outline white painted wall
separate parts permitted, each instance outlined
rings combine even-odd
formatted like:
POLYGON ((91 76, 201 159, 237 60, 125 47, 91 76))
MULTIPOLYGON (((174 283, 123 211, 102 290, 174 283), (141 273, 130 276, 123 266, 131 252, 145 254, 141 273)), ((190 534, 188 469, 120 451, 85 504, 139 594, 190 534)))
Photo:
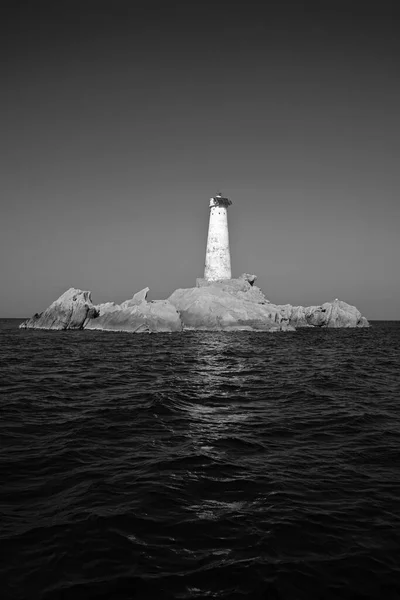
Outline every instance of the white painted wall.
POLYGON ((227 207, 219 205, 218 198, 210 198, 210 213, 205 265, 204 279, 211 281, 222 279, 231 279, 231 267, 227 211, 227 207))

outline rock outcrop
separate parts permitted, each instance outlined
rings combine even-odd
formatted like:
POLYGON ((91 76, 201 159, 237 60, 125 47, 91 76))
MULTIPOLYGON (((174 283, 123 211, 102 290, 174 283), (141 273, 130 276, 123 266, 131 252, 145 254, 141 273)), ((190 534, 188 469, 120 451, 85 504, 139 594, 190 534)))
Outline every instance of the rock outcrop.
POLYGON ((340 328, 368 327, 369 324, 366 318, 359 312, 357 308, 337 299, 332 302, 327 302, 319 306, 304 307, 300 306, 294 307, 290 305, 277 306, 283 316, 296 328, 303 327, 317 327, 340 328))
POLYGON ((20 325, 21 328, 48 329, 64 330, 69 329, 92 329, 114 331, 124 331, 136 333, 145 332, 151 333, 156 332, 170 332, 181 331, 182 327, 180 317, 174 306, 164 300, 151 302, 146 302, 146 297, 149 290, 148 287, 135 294, 132 299, 124 302, 120 305, 111 302, 94 306, 91 300, 91 292, 71 288, 42 313, 37 314, 20 325))
POLYGON ((31 318, 21 324, 19 328, 48 329, 60 330, 73 329, 82 329, 89 319, 98 317, 99 313, 96 307, 92 304, 90 292, 72 288, 70 288, 56 300, 42 313, 37 313, 31 318))
POLYGON ((202 279, 197 280, 197 287, 177 290, 168 298, 169 302, 176 307, 180 314, 184 329, 201 330, 224 330, 229 331, 246 330, 265 331, 294 330, 289 321, 280 319, 280 313, 276 306, 270 303, 259 288, 253 285, 256 277, 243 274, 240 278, 210 282, 202 279))
POLYGON ((177 332, 182 330, 182 325, 179 314, 174 306, 165 300, 161 300, 149 302, 145 301, 145 295, 147 295, 148 287, 146 293, 142 295, 143 290, 135 295, 132 299, 119 305, 109 303, 98 306, 99 316, 89 321, 85 325, 85 329, 115 331, 123 331, 135 333, 144 333, 177 332), (139 293, 143 296, 142 301, 138 303, 139 293))
POLYGON ((351 327, 369 327, 368 322, 355 307, 338 300, 318 306, 305 307, 286 305, 276 305, 268 301, 261 290, 255 284, 256 275, 245 274, 238 278, 211 282, 199 278, 194 288, 177 289, 167 300, 146 301, 149 288, 145 288, 120 305, 110 302, 98 305, 93 305, 90 292, 71 288, 42 313, 35 315, 20 325, 21 328, 47 329, 84 329, 114 331, 124 331, 136 333, 177 332, 184 330, 222 331, 293 331, 300 327, 322 327, 326 328, 351 327))

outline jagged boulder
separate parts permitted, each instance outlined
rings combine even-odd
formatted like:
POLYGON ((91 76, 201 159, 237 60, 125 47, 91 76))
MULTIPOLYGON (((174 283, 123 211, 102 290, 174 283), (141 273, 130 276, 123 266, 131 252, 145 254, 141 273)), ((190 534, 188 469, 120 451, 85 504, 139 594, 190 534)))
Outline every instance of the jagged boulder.
POLYGON ((125 308, 129 308, 133 306, 141 305, 141 304, 146 302, 147 294, 148 296, 149 288, 147 287, 134 294, 134 295, 131 300, 127 300, 121 304, 121 307, 125 308))
POLYGON ((368 327, 369 324, 367 320, 360 312, 357 308, 337 299, 334 301, 325 303, 320 306, 303 307, 299 306, 294 307, 290 305, 276 306, 281 312, 282 316, 288 320, 290 324, 297 328, 302 327, 354 328, 357 327, 368 327))
POLYGON ((83 329, 88 320, 97 317, 99 313, 97 309, 93 304, 91 300, 91 292, 79 290, 81 289, 70 288, 55 301, 42 313, 37 313, 31 318, 21 324, 19 328, 48 329, 60 330, 73 329, 83 329))

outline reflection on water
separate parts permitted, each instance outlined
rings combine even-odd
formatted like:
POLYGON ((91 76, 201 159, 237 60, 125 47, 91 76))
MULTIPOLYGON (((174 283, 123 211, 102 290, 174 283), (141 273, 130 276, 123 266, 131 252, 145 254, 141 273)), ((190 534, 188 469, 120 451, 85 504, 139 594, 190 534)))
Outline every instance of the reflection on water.
MULTIPOLYGON (((247 471, 240 472, 240 456, 237 464, 228 457, 232 451, 232 446, 240 443, 247 444, 247 439, 251 434, 251 425, 247 426, 250 415, 247 399, 251 391, 248 386, 251 371, 248 354, 242 352, 239 339, 226 334, 218 334, 201 338, 193 347, 193 361, 190 371, 189 381, 194 393, 192 399, 180 404, 180 409, 185 415, 187 427, 187 434, 190 439, 192 450, 201 460, 194 468, 188 469, 187 477, 192 480, 198 480, 206 476, 210 484, 231 485, 235 481, 247 478, 247 471), (210 468, 210 462, 221 466, 218 472, 210 468), (231 469, 235 470, 235 477, 230 473, 231 469)), ((218 498, 205 498, 186 507, 190 519, 210 522, 218 522, 235 514, 245 514, 249 504, 247 500, 225 500, 218 498)), ((232 548, 225 547, 215 550, 222 555, 229 554, 232 548)), ((261 497, 259 501, 265 504, 265 498, 261 497)), ((255 510, 255 503, 250 501, 251 506, 255 510)))
POLYGON ((246 383, 247 358, 238 354, 238 339, 226 334, 217 334, 207 338, 201 338, 193 349, 194 359, 194 364, 190 372, 190 383, 196 391, 197 402, 193 401, 184 405, 181 409, 188 415, 188 433, 194 446, 200 454, 207 456, 215 460, 223 460, 228 449, 216 442, 238 435, 237 424, 246 421, 249 416, 246 406, 240 404, 241 396, 240 391, 244 391, 246 383), (232 403, 232 390, 240 393, 232 403))
POLYGON ((231 395, 232 387, 245 390, 248 380, 244 377, 249 374, 248 356, 240 351, 239 340, 227 334, 217 334, 209 339, 200 339, 198 344, 194 345, 193 352, 194 364, 190 374, 193 379, 193 385, 198 387, 202 398, 212 401, 218 400, 231 395))
POLYGON ((3 598, 47 600, 160 598, 238 600, 246 598, 315 599, 394 598, 400 572, 396 552, 400 535, 398 468, 400 327, 354 331, 299 331, 296 335, 192 333, 152 336, 82 332, 1 331, 0 376, 4 401, 0 420, 2 483, 0 490, 2 560, 0 568, 3 598))

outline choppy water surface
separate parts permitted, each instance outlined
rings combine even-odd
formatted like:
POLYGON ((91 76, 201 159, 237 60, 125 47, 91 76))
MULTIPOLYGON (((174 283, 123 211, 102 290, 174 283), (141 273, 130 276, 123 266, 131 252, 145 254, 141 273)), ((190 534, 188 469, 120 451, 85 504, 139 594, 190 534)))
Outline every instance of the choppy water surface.
POLYGON ((121 598, 238 598, 399 598, 400 594, 400 323, 380 323, 366 330, 301 330, 295 333, 199 333, 144 335, 91 332, 47 332, 18 330, 15 323, 3 320, 0 335, 1 421, 0 568, 1 598, 121 598))

